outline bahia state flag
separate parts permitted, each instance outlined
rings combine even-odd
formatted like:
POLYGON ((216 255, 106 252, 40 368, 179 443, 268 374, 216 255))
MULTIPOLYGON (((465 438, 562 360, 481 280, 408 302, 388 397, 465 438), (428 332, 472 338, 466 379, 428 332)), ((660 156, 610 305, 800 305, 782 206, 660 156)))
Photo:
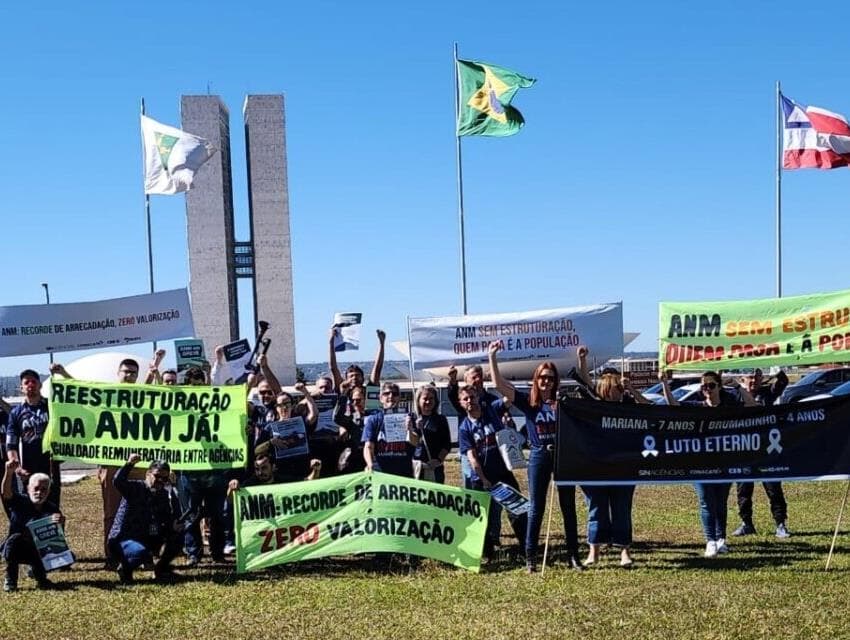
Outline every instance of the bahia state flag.
POLYGON ((537 81, 505 68, 487 63, 457 59, 457 68, 460 100, 459 105, 457 127, 457 136, 509 136, 517 133, 524 124, 524 120, 520 112, 509 104, 519 89, 530 87, 537 81))
POLYGON ((783 169, 812 168, 831 169, 850 165, 850 127, 846 117, 815 106, 804 107, 781 94, 784 127, 783 140, 783 169))
POLYGON ((168 126, 142 115, 141 124, 145 178, 145 193, 169 195, 187 191, 191 188, 195 173, 216 151, 208 141, 178 129, 168 126))

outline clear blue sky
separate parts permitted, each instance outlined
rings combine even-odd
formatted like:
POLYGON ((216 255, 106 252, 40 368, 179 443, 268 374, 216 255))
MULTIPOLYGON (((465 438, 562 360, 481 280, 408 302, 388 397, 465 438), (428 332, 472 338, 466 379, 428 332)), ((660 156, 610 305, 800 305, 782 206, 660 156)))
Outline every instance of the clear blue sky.
MULTIPOLYGON (((405 338, 405 316, 452 315, 460 311, 453 115, 452 42, 459 42, 461 56, 501 64, 539 80, 513 100, 528 122, 521 134, 505 139, 466 138, 463 142, 470 312, 511 311, 623 300, 626 329, 643 332, 632 349, 655 349, 660 300, 768 297, 774 295, 774 221, 775 121, 774 82, 791 98, 850 115, 850 78, 845 41, 827 28, 850 20, 850 4, 808 5, 755 0, 748 2, 467 3, 407 2, 6 3, 0 10, 0 131, 4 277, 0 305, 40 303, 47 280, 54 303, 142 294, 148 288, 138 112, 143 95, 151 117, 179 127, 179 96, 211 91, 230 106, 238 237, 248 238, 241 105, 247 93, 285 93, 298 361, 325 359, 326 329, 335 311, 363 311, 365 324, 364 359, 373 355, 375 327, 386 328, 391 341, 405 338)), ((850 170, 785 172, 784 176, 784 288, 787 295, 846 288, 850 170)), ((174 288, 188 285, 184 197, 152 197, 157 288, 174 288)), ((46 357, 0 359, 0 373, 12 374, 25 365, 45 367, 46 357)), ((245 312, 244 334, 253 334, 245 312)))

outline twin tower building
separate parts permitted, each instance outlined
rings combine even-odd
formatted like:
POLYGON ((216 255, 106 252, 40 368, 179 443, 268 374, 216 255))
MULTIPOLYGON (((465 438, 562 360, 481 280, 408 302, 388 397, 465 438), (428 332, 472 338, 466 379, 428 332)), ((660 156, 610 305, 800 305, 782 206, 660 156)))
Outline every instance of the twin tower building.
POLYGON ((246 278, 252 281, 254 318, 271 323, 265 336, 273 341, 268 356, 270 365, 283 384, 293 384, 296 374, 293 299, 293 289, 284 107, 284 95, 248 95, 243 107, 246 152, 250 239, 238 242, 235 237, 230 140, 230 117, 228 109, 218 96, 202 95, 181 97, 182 130, 208 140, 218 151, 195 175, 192 189, 186 195, 190 291, 196 337, 202 340, 210 360, 215 347, 246 337, 253 344, 255 336, 240 336, 237 297, 237 279, 246 278))

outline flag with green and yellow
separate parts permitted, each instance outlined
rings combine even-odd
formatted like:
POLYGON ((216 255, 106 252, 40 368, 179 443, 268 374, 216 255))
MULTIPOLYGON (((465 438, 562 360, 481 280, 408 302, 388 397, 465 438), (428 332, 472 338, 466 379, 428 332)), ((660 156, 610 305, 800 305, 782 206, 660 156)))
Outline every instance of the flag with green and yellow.
POLYGON ((493 136, 498 137, 516 134, 524 124, 524 120, 520 112, 510 104, 518 89, 531 87, 537 80, 520 75, 515 71, 487 63, 458 59, 457 64, 459 95, 457 130, 457 136, 493 136))

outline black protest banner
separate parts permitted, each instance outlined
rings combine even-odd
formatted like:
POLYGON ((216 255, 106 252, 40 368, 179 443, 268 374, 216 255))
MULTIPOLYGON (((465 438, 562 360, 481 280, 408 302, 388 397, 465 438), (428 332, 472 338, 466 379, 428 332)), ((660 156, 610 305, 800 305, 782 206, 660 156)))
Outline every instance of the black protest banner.
POLYGON ((558 447, 555 480, 560 485, 578 484, 591 485, 692 482, 767 481, 807 479, 845 479, 850 477, 850 398, 836 398, 796 404, 765 407, 724 407, 632 405, 600 401, 566 398, 560 403, 558 447))

